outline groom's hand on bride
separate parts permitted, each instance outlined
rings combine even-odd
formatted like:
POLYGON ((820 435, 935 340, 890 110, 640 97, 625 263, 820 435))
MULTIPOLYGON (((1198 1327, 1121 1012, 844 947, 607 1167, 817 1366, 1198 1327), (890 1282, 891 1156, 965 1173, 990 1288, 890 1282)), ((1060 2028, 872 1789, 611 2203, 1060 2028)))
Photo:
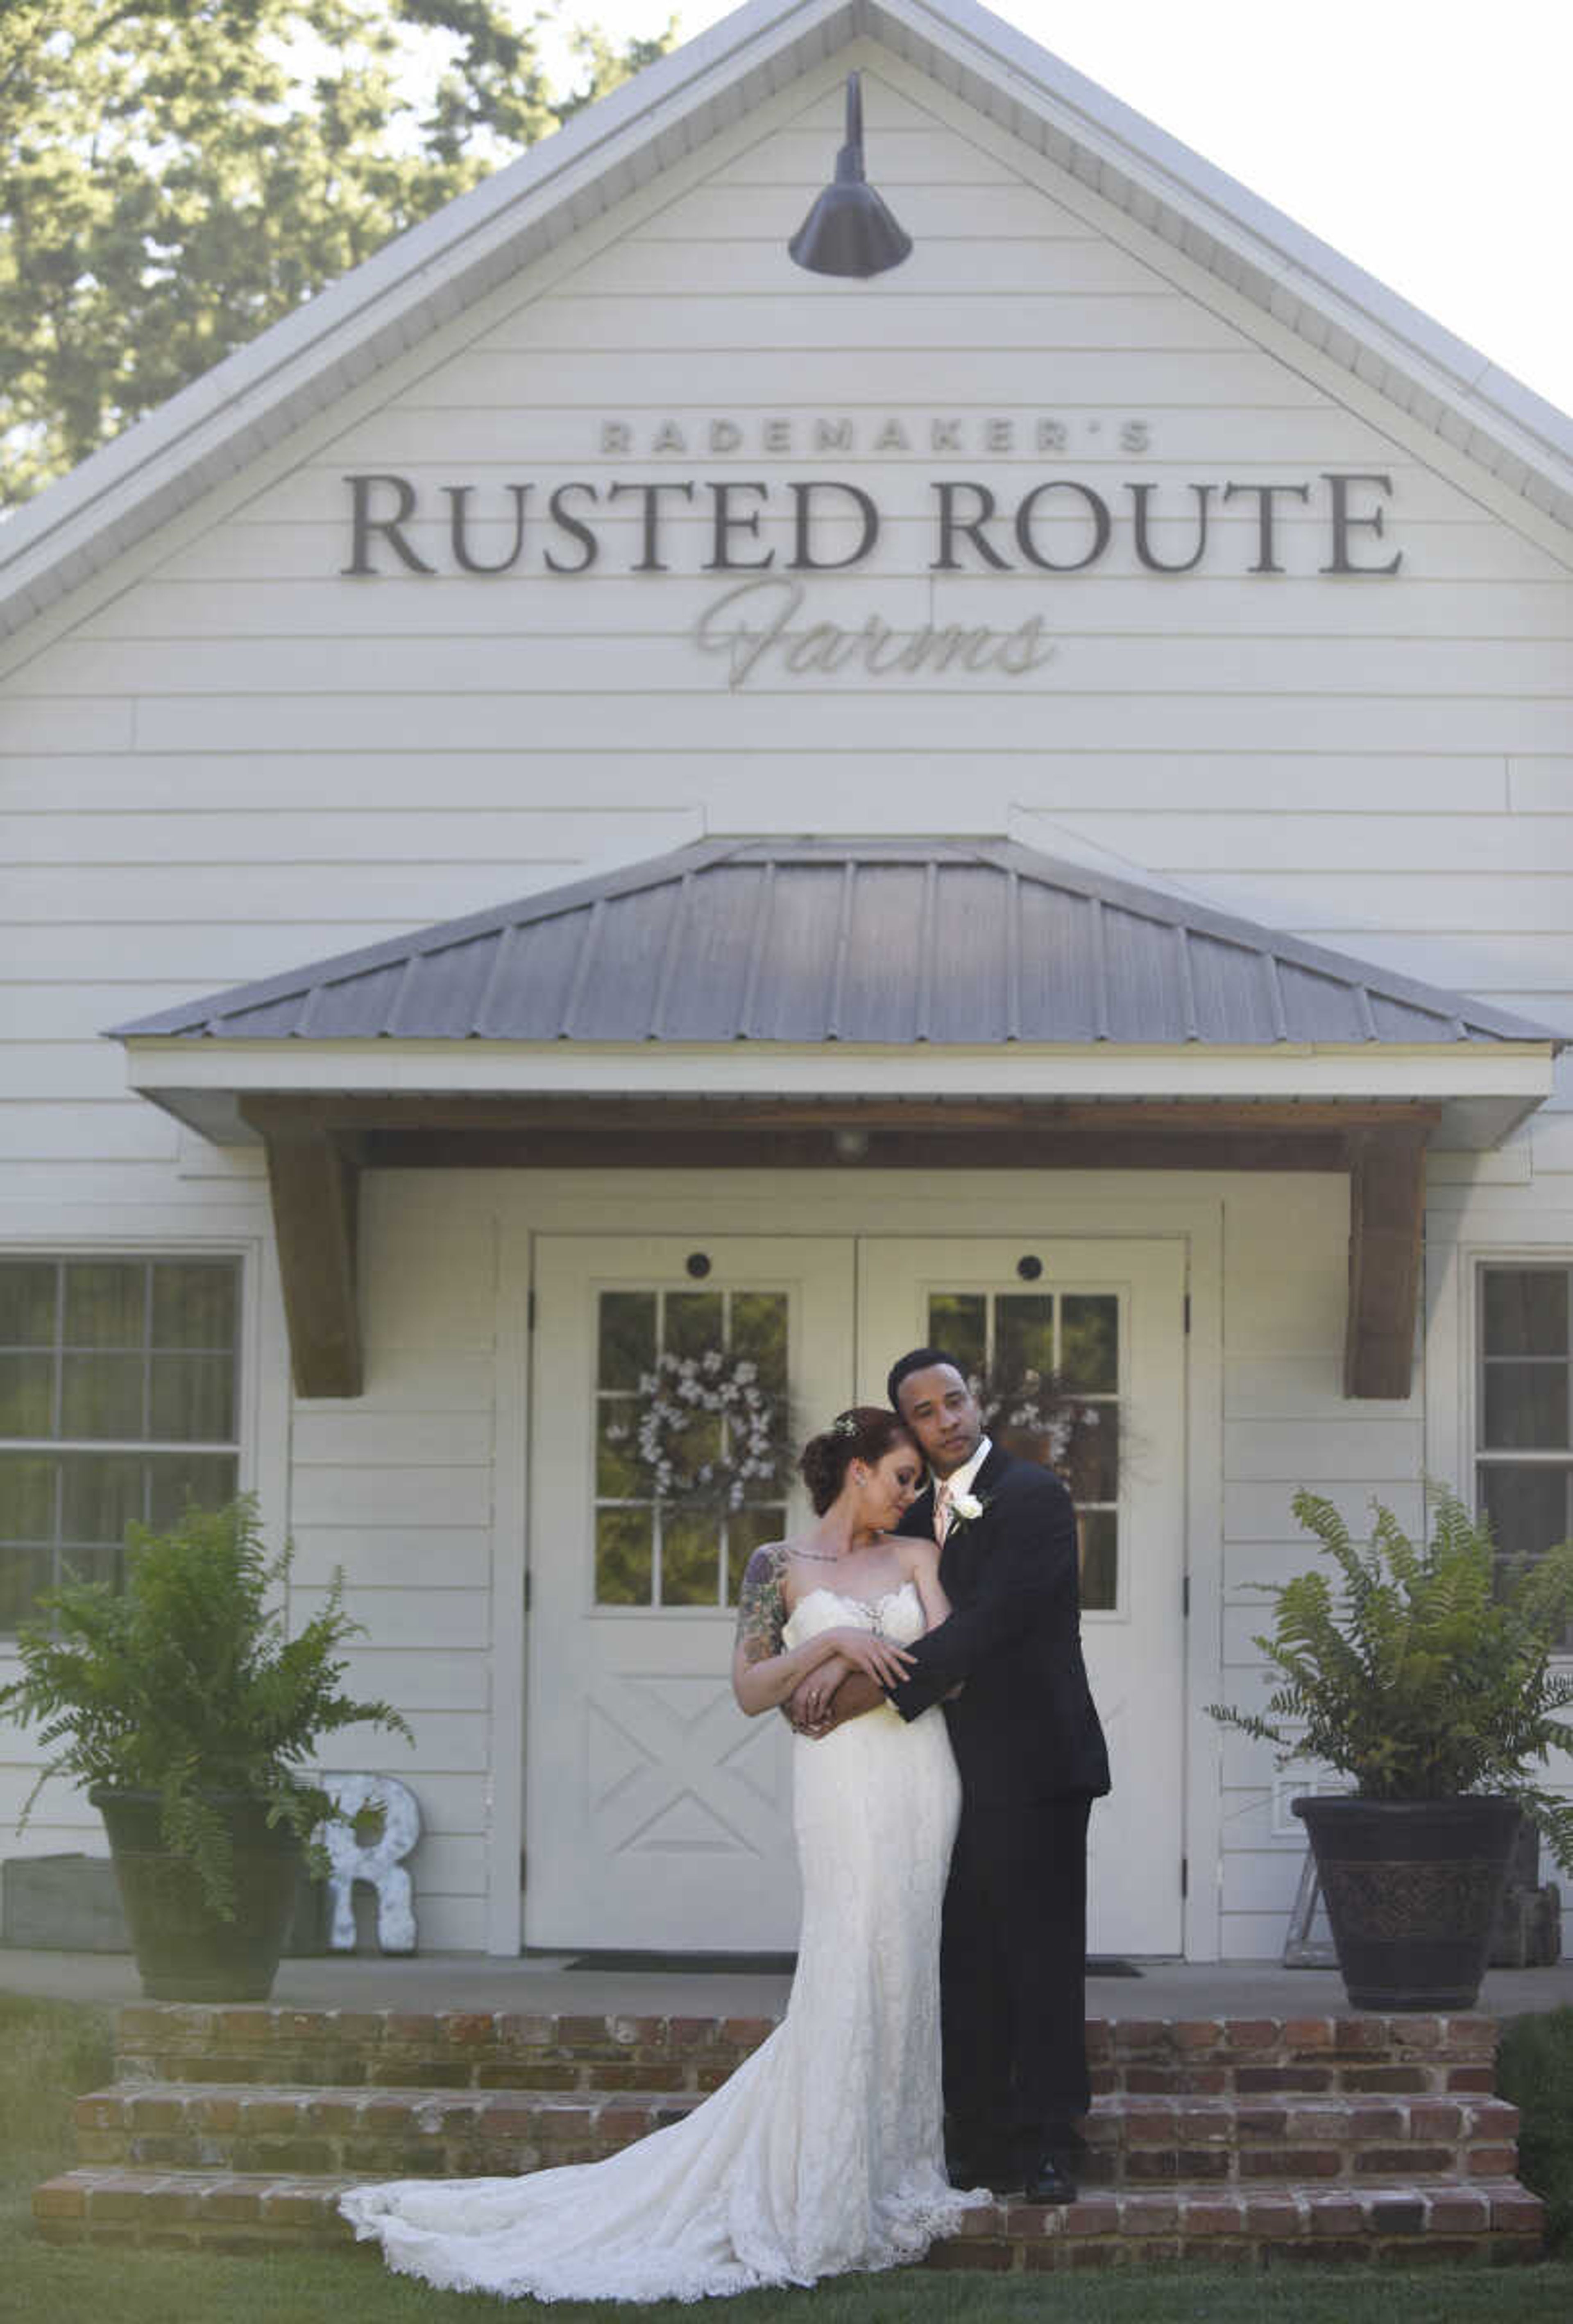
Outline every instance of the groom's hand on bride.
POLYGON ((803 1681, 782 1710, 796 1731, 815 1740, 885 1701, 884 1691, 877 1681, 843 1663, 838 1670, 835 1660, 821 1665, 803 1681))

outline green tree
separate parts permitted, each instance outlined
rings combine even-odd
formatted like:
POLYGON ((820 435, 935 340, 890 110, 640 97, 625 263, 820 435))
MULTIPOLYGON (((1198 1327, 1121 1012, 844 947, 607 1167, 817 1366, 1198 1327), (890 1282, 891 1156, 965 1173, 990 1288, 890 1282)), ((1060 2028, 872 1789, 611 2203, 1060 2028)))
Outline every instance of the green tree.
POLYGON ((540 54, 546 12, 518 23, 504 0, 0 0, 0 504, 24 499, 302 301, 667 49, 677 29, 618 48, 595 28, 574 35, 580 85, 555 89, 540 54))

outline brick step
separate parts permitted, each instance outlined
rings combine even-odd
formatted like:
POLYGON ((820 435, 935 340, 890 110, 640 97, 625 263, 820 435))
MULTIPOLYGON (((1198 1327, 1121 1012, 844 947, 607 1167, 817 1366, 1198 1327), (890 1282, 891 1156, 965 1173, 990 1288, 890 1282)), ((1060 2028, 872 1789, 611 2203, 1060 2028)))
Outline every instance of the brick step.
MULTIPOLYGON (((1511 2178, 1443 2183, 1416 2176, 1340 2190, 1177 2188, 1094 2194, 1061 2209, 1017 2203, 984 2206, 969 2215, 963 2231, 933 2247, 930 2266, 1016 2273, 1145 2263, 1402 2263, 1531 2260, 1540 2255, 1544 2215, 1540 2202, 1511 2178)), ((32 2206, 39 2232, 50 2241, 247 2251, 343 2245, 351 2233, 336 2211, 337 2198, 356 2175, 255 2173, 81 2167, 38 2189, 32 2206)))
MULTIPOLYGON (((117 2070, 122 2078, 153 2081, 478 2089, 715 2089, 770 2032, 773 2018, 319 2010, 144 2004, 118 2012, 117 2070)), ((1088 2044, 1095 2089, 1104 2094, 1489 2094, 1496 2030, 1486 2017, 1417 2015, 1337 2018, 1088 2021, 1088 2044)))
MULTIPOLYGON (((385 2176, 505 2174, 597 2158, 641 2138, 703 2101, 699 2092, 403 2089, 322 2086, 199 2085, 176 2082, 120 2085, 83 2097, 75 2106, 79 2158, 95 2166, 229 2168, 239 2172, 347 2171, 385 2176)), ((1106 2095, 1096 2099, 1087 2124, 1084 2184, 1115 2188, 1171 2183, 1356 2182, 1400 2174, 1474 2181, 1511 2177, 1516 2166, 1517 2110, 1495 2098, 1337 2093, 1272 2100, 1235 2096, 1106 2095)))

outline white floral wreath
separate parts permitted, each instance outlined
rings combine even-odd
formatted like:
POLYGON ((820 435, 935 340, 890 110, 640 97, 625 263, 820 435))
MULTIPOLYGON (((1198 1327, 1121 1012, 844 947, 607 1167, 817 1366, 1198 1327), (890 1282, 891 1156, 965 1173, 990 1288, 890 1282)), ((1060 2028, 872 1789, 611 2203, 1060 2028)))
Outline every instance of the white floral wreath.
POLYGON ((995 1434, 1003 1428, 1030 1432, 1042 1440, 1049 1465, 1065 1477, 1074 1494, 1082 1481, 1080 1473, 1091 1458, 1090 1434, 1099 1428, 1102 1417, 1098 1405, 1086 1400, 1056 1375, 1032 1370, 1008 1373, 998 1364, 984 1373, 972 1373, 968 1379, 985 1432, 995 1434))
POLYGON ((634 1456, 646 1473, 654 1499, 663 1503, 736 1511, 750 1499, 766 1499, 779 1487, 785 1461, 784 1413, 781 1401, 761 1386, 754 1361, 713 1347, 694 1357, 665 1352, 638 1379, 638 1406, 627 1419, 609 1425, 606 1434, 612 1443, 632 1443, 634 1456), (697 1417, 717 1415, 724 1424, 725 1453, 688 1471, 680 1467, 680 1442, 697 1417))

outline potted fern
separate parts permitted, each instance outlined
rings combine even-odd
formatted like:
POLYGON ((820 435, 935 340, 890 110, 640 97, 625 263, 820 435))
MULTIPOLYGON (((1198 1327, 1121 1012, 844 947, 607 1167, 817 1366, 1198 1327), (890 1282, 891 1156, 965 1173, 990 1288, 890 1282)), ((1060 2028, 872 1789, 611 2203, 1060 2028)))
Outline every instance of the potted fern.
POLYGON ((215 1511, 190 1506, 167 1533, 130 1526, 124 1591, 102 1582, 69 1582, 40 1602, 45 1619, 23 1628, 17 1641, 23 1675, 0 1691, 0 1711, 37 1723, 49 1759, 23 1811, 24 1825, 44 1781, 58 1774, 83 1782, 103 1817, 145 1994, 157 2000, 260 2000, 270 1992, 294 1902, 298 1859, 332 1806, 311 1781, 307 1765, 321 1736, 361 1721, 411 1736, 403 1719, 385 1702, 352 1701, 340 1691, 339 1646, 360 1628, 345 1614, 338 1574, 321 1609, 291 1637, 278 1607, 293 1554, 288 1545, 271 1560, 264 1548, 254 1499, 246 1495, 215 1511))
POLYGON ((1275 1629, 1254 1640, 1279 1680, 1263 1714, 1210 1705, 1215 1720, 1279 1748, 1279 1761, 1318 1759, 1351 1780, 1351 1794, 1296 1798, 1292 1809, 1305 1821, 1350 2002, 1377 2010, 1469 2008, 1484 1972, 1493 1919, 1522 1812, 1531 1812, 1562 1868, 1573 1873, 1573 1805, 1535 1779, 1550 1750, 1573 1748, 1573 1728, 1559 1715, 1573 1704, 1573 1676, 1554 1667, 1573 1614, 1573 1542, 1512 1574, 1500 1570, 1488 1525, 1448 1490, 1431 1489, 1431 1539, 1411 1542, 1390 1510, 1377 1502, 1370 1544, 1356 1545, 1331 1503, 1301 1489, 1293 1511, 1333 1564, 1264 1588, 1275 1598, 1275 1629))

